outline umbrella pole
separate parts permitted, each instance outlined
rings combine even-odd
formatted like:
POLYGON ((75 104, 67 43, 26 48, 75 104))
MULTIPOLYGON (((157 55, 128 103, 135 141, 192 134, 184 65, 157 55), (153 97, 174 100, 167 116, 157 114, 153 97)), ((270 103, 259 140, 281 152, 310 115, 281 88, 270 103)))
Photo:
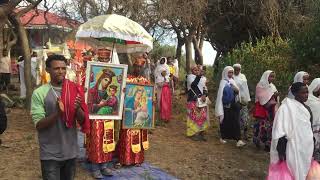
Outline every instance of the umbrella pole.
POLYGON ((111 58, 110 62, 112 62, 113 58, 114 47, 115 45, 115 41, 113 41, 113 45, 111 54, 111 58))

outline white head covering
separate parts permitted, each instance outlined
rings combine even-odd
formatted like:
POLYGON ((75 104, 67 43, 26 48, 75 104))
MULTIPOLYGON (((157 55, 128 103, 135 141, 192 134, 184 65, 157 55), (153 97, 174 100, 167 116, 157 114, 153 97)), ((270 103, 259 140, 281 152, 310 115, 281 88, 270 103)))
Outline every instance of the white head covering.
POLYGON ((277 90, 274 84, 273 83, 269 83, 269 79, 268 81, 270 74, 274 71, 268 70, 264 72, 259 82, 256 87, 256 97, 255 102, 259 102, 261 105, 265 105, 271 98, 276 91, 277 93, 277 90))
MULTIPOLYGON (((243 102, 247 102, 251 101, 249 89, 247 84, 247 80, 245 75, 241 73, 241 70, 240 71, 238 75, 233 74, 235 75, 233 77, 236 83, 240 90, 241 95, 240 98, 240 102, 245 101, 243 102)), ((239 64, 235 64, 233 65, 234 69, 236 67, 241 69, 241 67, 241 65, 239 64)))
POLYGON ((313 92, 315 92, 319 90, 320 86, 320 78, 315 78, 317 79, 314 79, 308 88, 309 89, 309 93, 307 102, 305 104, 310 107, 313 117, 313 121, 312 125, 315 139, 316 139, 315 148, 320 148, 320 107, 320 98, 315 96, 314 96, 313 92))
POLYGON ((303 82, 303 77, 306 75, 308 75, 308 73, 304 71, 300 71, 297 73, 296 74, 294 77, 294 82, 293 83, 299 82, 303 82))
POLYGON ((320 87, 320 78, 315 78, 317 79, 314 79, 308 88, 309 89, 309 93, 312 93, 318 91, 320 87))
POLYGON ((229 70, 230 71, 234 71, 233 67, 229 66, 226 66, 223 71, 222 73, 222 77, 220 83, 218 92, 216 100, 215 109, 215 113, 216 117, 219 117, 221 123, 223 121, 224 117, 223 104, 222 99, 223 95, 223 91, 226 84, 230 84, 234 87, 238 89, 239 89, 236 84, 234 80, 233 79, 228 77, 229 70))
POLYGON ((234 68, 240 68, 241 70, 241 64, 237 63, 238 64, 234 64, 233 67, 234 68))
POLYGON ((169 66, 167 64, 167 59, 164 57, 162 57, 157 63, 156 69, 155 69, 154 73, 155 79, 155 83, 169 82, 169 78, 170 72, 169 66), (165 78, 160 74, 164 71, 166 71, 166 75, 165 78), (160 60, 163 59, 165 60, 164 64, 162 64, 161 65, 160 60))
MULTIPOLYGON (((303 83, 303 77, 306 75, 308 75, 308 73, 304 71, 299 71, 299 72, 295 74, 293 83, 299 82, 303 83)), ((293 99, 295 98, 291 91, 291 87, 290 85, 289 90, 287 97, 293 99)))

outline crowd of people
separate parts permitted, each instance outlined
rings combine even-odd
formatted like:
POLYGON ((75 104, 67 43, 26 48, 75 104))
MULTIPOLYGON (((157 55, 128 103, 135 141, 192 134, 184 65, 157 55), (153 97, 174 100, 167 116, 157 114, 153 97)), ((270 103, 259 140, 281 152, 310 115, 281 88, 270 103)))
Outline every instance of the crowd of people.
MULTIPOLYGON (((319 97, 320 93, 320 82, 319 78, 315 78, 309 86, 309 80, 310 76, 307 72, 301 71, 295 75, 293 83, 289 88, 288 93, 284 99, 280 102, 280 94, 273 83, 276 79, 276 75, 274 71, 268 70, 263 73, 260 80, 256 86, 254 107, 252 115, 255 118, 253 134, 253 143, 259 148, 263 143, 265 151, 270 152, 270 164, 276 164, 280 162, 285 162, 294 178, 298 180, 306 180, 313 159, 319 162, 319 128, 320 118, 319 113, 320 101, 319 97)), ((236 63, 233 67, 229 66, 225 67, 223 71, 218 93, 216 100, 215 114, 220 121, 221 142, 226 144, 226 139, 232 139, 237 141, 236 145, 241 146, 246 145, 241 139, 246 139, 248 112, 247 105, 251 98, 248 90, 247 79, 241 72, 241 65, 236 63), (243 130, 243 138, 241 136, 243 130)))
MULTIPOLYGON (((144 161, 144 151, 150 148, 148 135, 150 132, 146 129, 125 129, 118 120, 106 119, 89 119, 89 113, 101 96, 111 96, 112 85, 110 85, 112 74, 104 72, 97 81, 95 93, 94 88, 90 89, 85 89, 86 70, 88 61, 96 61, 106 63, 114 63, 110 57, 110 52, 106 49, 100 49, 95 52, 91 52, 83 53, 83 64, 78 70, 70 75, 70 68, 68 68, 68 61, 63 55, 50 55, 45 62, 47 72, 50 76, 50 83, 45 83, 33 91, 31 112, 32 118, 38 133, 40 149, 41 170, 43 179, 73 179, 75 175, 75 164, 79 149, 77 143, 77 129, 80 129, 85 135, 86 160, 91 163, 92 176, 97 179, 102 179, 106 176, 112 176, 112 167, 120 168, 122 166, 140 166, 144 161), (96 94, 85 102, 84 97, 85 91, 96 94)), ((171 118, 171 98, 175 87, 174 83, 178 79, 175 66, 170 58, 163 57, 156 63, 156 67, 151 69, 152 64, 146 53, 132 60, 132 70, 128 73, 126 83, 137 83, 141 85, 151 85, 153 79, 156 85, 155 89, 157 96, 153 101, 159 112, 159 117, 158 121, 168 123, 171 118)))
MULTIPOLYGON (((96 61, 107 63, 113 63, 108 50, 100 49, 95 53, 83 53, 83 63, 81 67, 74 71, 68 60, 63 55, 49 55, 45 63, 45 68, 50 77, 50 82, 42 85, 33 92, 31 112, 32 118, 38 133, 40 151, 41 169, 43 179, 74 179, 75 174, 76 160, 79 149, 77 142, 77 132, 79 128, 86 135, 85 139, 86 157, 91 164, 92 176, 97 179, 101 179, 105 176, 112 176, 112 167, 131 166, 140 166, 144 161, 144 152, 150 148, 150 144, 148 136, 151 132, 146 129, 126 129, 121 126, 120 121, 109 119, 89 119, 90 106, 98 97, 84 101, 85 90, 86 68, 87 61, 92 61, 96 56, 96 61)), ((306 178, 313 159, 320 161, 320 113, 319 109, 320 101, 320 78, 315 78, 309 86, 310 75, 306 72, 302 71, 296 74, 285 98, 281 101, 279 92, 273 83, 276 79, 276 72, 267 69, 262 75, 255 89, 254 106, 252 114, 255 119, 253 127, 253 143, 258 147, 264 146, 265 151, 270 152, 270 164, 285 160, 295 179, 302 180, 306 178)), ((235 140, 237 147, 245 146, 248 141, 249 104, 251 99, 246 76, 241 72, 242 67, 239 63, 223 68, 216 98, 211 98, 208 91, 205 66, 196 65, 191 68, 191 72, 187 74, 185 82, 187 115, 186 116, 186 136, 195 141, 207 141, 206 133, 210 125, 209 115, 211 100, 215 99, 215 106, 214 110, 219 124, 220 140, 223 144, 235 140)), ((162 57, 155 64, 150 60, 147 53, 133 59, 132 69, 127 77, 127 82, 148 85, 154 84, 156 95, 153 101, 158 113, 157 122, 168 123, 172 118, 172 102, 179 80, 179 67, 176 60, 169 57, 162 57)), ((7 83, 6 70, 1 72, 2 85, 7 83)), ((100 79, 110 79, 110 73, 105 73, 100 79)), ((109 93, 117 87, 110 87, 102 92, 109 93)), ((97 95, 101 95, 97 88, 97 95)), ((6 129, 2 128, 1 133, 6 129)))

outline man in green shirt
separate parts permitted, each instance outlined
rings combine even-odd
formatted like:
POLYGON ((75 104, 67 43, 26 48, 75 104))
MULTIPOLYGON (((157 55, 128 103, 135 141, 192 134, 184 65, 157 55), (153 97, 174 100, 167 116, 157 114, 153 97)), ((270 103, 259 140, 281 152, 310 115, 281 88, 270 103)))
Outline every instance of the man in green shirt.
MULTIPOLYGON (((61 118, 65 108, 60 98, 63 84, 66 73, 66 60, 64 56, 60 55, 50 55, 46 62, 46 70, 50 75, 51 82, 41 86, 34 91, 32 97, 31 109, 32 119, 37 130, 40 149, 40 154, 42 178, 46 180, 73 180, 75 176, 76 163, 76 159, 79 149, 77 141, 77 137, 76 120, 70 129, 68 128, 61 118)), ((80 125, 84 120, 84 112, 80 105, 83 101, 83 97, 77 96, 75 101, 76 117, 80 125)))

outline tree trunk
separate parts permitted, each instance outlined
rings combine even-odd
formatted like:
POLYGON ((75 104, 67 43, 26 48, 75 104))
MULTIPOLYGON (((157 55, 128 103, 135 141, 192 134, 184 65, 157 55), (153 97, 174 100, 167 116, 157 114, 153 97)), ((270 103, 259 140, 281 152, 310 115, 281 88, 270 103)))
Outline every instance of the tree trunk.
POLYGON ((178 42, 176 50, 176 57, 175 57, 178 61, 179 66, 181 62, 182 50, 183 45, 185 44, 183 39, 182 38, 178 38, 178 42))
MULTIPOLYGON (((203 59, 202 48, 199 47, 202 47, 202 45, 200 46, 202 40, 200 39, 204 38, 202 36, 199 40, 199 42, 195 36, 191 38, 193 39, 192 40, 195 54, 195 60, 196 64, 203 65, 203 59)), ((203 45, 203 42, 202 43, 203 45)))
POLYGON ((5 46, 4 41, 4 29, 5 23, 3 23, 7 21, 4 21, 0 20, 0 59, 2 58, 3 54, 3 50, 5 46))
POLYGON ((185 45, 186 57, 186 72, 189 73, 190 73, 191 68, 192 54, 192 40, 191 38, 193 37, 186 37, 185 45))
POLYGON ((132 61, 131 56, 130 54, 126 54, 127 58, 128 68, 128 74, 132 73, 133 71, 132 72, 133 65, 132 61))
POLYGON ((220 56, 222 53, 222 51, 221 50, 217 50, 217 52, 213 65, 214 66, 217 68, 218 68, 219 62, 218 60, 220 56))
POLYGON ((31 98, 33 89, 32 84, 31 65, 31 55, 30 50, 27 33, 25 29, 21 23, 19 16, 17 17, 10 17, 10 20, 11 22, 14 26, 19 36, 20 44, 22 50, 24 61, 24 74, 25 78, 26 94, 26 106, 27 110, 30 110, 31 104, 31 98))
POLYGON ((107 12, 106 10, 106 14, 112 14, 113 10, 113 5, 114 7, 113 0, 109 0, 108 3, 109 1, 107 12))

